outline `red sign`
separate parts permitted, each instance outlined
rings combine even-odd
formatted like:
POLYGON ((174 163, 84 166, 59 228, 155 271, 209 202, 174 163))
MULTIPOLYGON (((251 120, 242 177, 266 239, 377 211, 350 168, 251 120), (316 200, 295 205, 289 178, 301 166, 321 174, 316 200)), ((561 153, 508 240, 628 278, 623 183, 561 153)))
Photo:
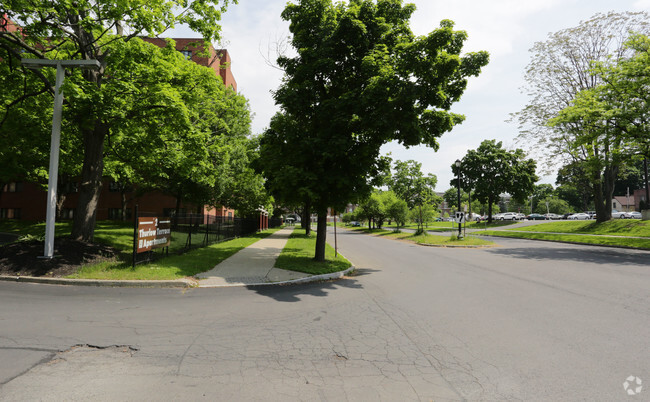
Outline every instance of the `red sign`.
POLYGON ((137 246, 137 253, 147 252, 153 249, 170 246, 171 241, 171 235, 170 222, 169 218, 164 218, 161 220, 156 217, 138 217, 137 246))

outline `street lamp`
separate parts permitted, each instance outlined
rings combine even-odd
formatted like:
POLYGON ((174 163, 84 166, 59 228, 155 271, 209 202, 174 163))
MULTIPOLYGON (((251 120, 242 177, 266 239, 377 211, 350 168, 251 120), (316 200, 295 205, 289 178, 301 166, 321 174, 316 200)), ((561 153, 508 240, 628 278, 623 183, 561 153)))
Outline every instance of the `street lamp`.
MULTIPOLYGON (((455 165, 457 169, 458 184, 457 188, 458 200, 458 210, 460 213, 461 205, 461 182, 460 173, 461 161, 457 159, 455 162, 455 165)), ((458 237, 460 240, 461 236, 461 224, 459 221, 458 226, 458 237)))
POLYGON ((32 69, 39 69, 45 67, 56 67, 56 75, 52 127, 48 187, 45 242, 43 258, 51 259, 53 256, 53 250, 57 187, 61 128, 61 120, 63 100, 63 94, 61 90, 65 75, 65 68, 78 68, 99 70, 101 66, 97 60, 60 60, 38 59, 28 59, 22 58, 21 63, 26 67, 32 69))

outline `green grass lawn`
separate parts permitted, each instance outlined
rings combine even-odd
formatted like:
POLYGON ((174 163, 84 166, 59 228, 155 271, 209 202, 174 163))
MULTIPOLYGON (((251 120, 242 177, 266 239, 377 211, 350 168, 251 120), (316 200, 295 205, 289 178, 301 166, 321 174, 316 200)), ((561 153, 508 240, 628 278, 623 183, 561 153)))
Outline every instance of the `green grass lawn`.
POLYGON ((642 237, 650 237, 650 221, 646 221, 625 219, 617 219, 601 223, 597 223, 594 221, 562 221, 545 223, 531 226, 514 229, 511 230, 523 231, 546 232, 599 235, 631 236, 642 237))
MULTIPOLYGON (((173 253, 184 246, 188 234, 177 232, 172 234, 172 245, 169 256, 152 263, 140 264, 133 268, 130 261, 133 244, 133 222, 102 221, 97 223, 94 238, 96 242, 112 246, 121 251, 121 261, 108 261, 97 264, 84 266, 75 274, 68 278, 119 280, 173 280, 195 275, 211 269, 216 265, 238 251, 271 234, 280 229, 271 229, 264 232, 223 242, 206 247, 193 250, 181 255, 173 253)), ((15 233, 23 236, 44 237, 45 227, 45 222, 38 223, 19 221, 0 221, 0 232, 15 233)), ((72 222, 56 222, 55 230, 56 236, 65 236, 71 233, 72 222)), ((199 234, 196 241, 202 242, 203 237, 199 234)))
POLYGON ((586 244, 617 246, 650 249, 650 221, 630 220, 612 220, 598 224, 594 221, 568 221, 552 222, 501 231, 491 231, 481 232, 481 234, 495 236, 556 241, 586 244), (647 239, 639 239, 630 237, 647 237, 647 239))
POLYGON ((316 235, 313 231, 310 236, 305 235, 304 230, 296 228, 291 235, 286 245, 277 260, 275 266, 277 268, 301 272, 316 275, 324 274, 343 271, 350 267, 351 263, 339 254, 336 258, 334 249, 328 244, 326 244, 326 262, 317 262, 313 260, 315 249, 316 239, 316 235))
POLYGON ((171 255, 152 263, 142 264, 132 267, 130 263, 120 262, 107 262, 83 267, 75 274, 68 277, 73 278, 115 280, 171 280, 194 276, 199 273, 210 270, 219 263, 242 249, 271 234, 280 229, 271 229, 264 232, 227 241, 191 251, 181 255, 171 255))
MULTIPOLYGON (((506 226, 516 223, 515 221, 495 221, 488 225, 486 221, 480 222, 476 222, 473 221, 465 223, 464 227, 468 229, 483 229, 506 226)), ((430 222, 423 227, 428 231, 434 232, 457 231, 458 225, 454 222, 430 222)), ((399 229, 410 229, 415 230, 419 227, 414 223, 410 223, 404 226, 399 229)), ((384 225, 383 227, 387 229, 396 229, 397 227, 394 223, 390 225, 384 225)))
POLYGON ((486 232, 482 232, 481 235, 496 236, 503 237, 531 239, 585 244, 615 246, 627 247, 645 249, 650 249, 650 238, 646 239, 640 239, 625 237, 591 236, 589 235, 567 234, 543 233, 518 232, 511 231, 490 231, 486 232))

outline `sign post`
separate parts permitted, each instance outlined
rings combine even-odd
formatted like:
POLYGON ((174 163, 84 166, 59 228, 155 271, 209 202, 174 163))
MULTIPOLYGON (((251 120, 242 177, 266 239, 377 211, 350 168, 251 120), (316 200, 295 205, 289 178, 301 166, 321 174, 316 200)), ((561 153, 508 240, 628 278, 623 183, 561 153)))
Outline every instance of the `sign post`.
POLYGON ((135 266, 137 254, 150 251, 159 248, 169 247, 171 240, 171 222, 170 218, 149 217, 137 217, 136 215, 134 225, 134 239, 133 266, 135 266))
POLYGON ((455 222, 457 222, 459 226, 458 227, 458 236, 459 240, 462 236, 461 233, 461 224, 465 223, 466 216, 465 212, 458 211, 455 215, 455 222))
POLYGON ((56 68, 56 76, 55 80, 53 114, 52 122, 49 166, 48 175, 48 188, 46 218, 46 226, 43 258, 49 259, 53 258, 54 244, 57 189, 62 112, 63 102, 64 96, 61 88, 63 84, 65 76, 65 68, 78 68, 99 70, 101 66, 98 60, 66 60, 32 59, 24 58, 20 61, 26 68, 35 69, 39 69, 45 67, 51 67, 56 68))

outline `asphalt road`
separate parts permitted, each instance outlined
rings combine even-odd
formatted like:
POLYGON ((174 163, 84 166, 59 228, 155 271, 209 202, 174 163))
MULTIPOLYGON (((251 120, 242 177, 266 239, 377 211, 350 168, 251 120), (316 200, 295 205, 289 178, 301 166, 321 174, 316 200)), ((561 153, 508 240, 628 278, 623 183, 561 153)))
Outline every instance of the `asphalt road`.
POLYGON ((283 287, 174 290, 164 289, 115 289, 0 283, 0 400, 387 400, 649 400, 650 391, 650 253, 635 251, 497 238, 501 246, 488 249, 446 249, 425 247, 349 232, 339 232, 339 250, 359 267, 357 276, 335 282, 283 287), (646 381, 640 394, 630 398, 622 385, 630 375, 646 381))

